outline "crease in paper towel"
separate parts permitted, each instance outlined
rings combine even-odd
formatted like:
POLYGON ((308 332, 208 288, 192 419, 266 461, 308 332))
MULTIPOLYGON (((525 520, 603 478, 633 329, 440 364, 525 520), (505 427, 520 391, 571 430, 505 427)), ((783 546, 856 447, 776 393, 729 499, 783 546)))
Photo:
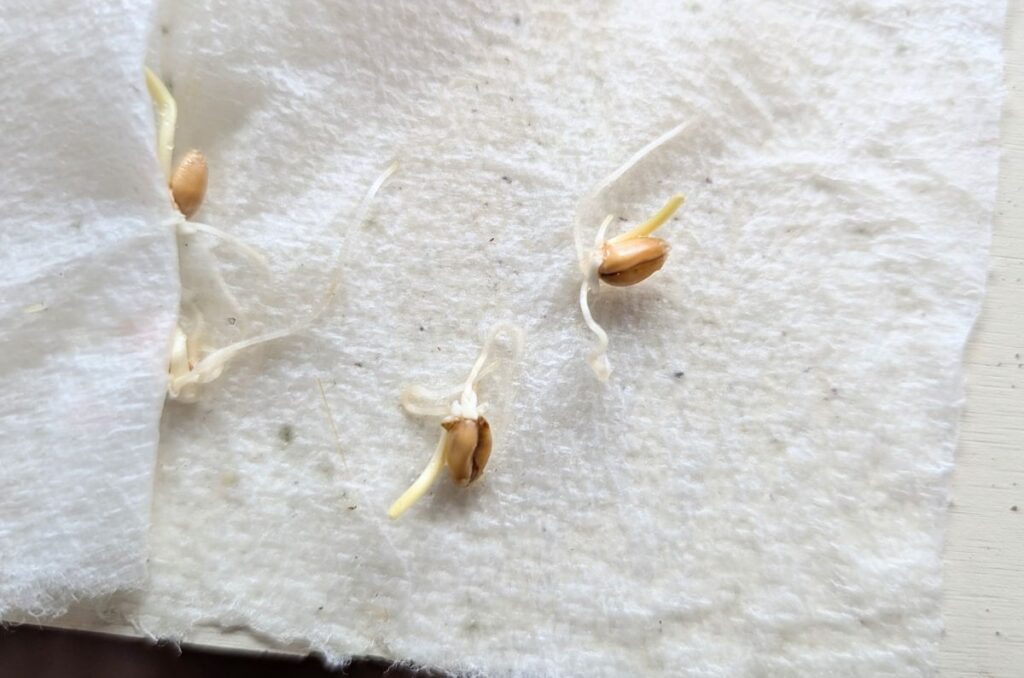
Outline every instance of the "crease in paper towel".
POLYGON ((0 315, 4 348, 0 355, 0 432, 0 617, 56 615, 76 600, 142 584, 159 423, 166 379, 166 354, 179 296, 173 234, 165 224, 171 213, 153 151, 151 114, 140 76, 151 9, 147 2, 123 1, 109 4, 103 12, 70 12, 62 3, 22 3, 8 13, 0 49, 5 67, 0 79, 0 105, 5 121, 0 150, 9 167, 0 189, 2 205, 0 315), (22 312, 33 303, 35 313, 22 312))
POLYGON ((239 359, 194 408, 170 404, 164 415, 153 519, 150 581, 146 590, 119 602, 121 613, 159 636, 183 636, 217 619, 340 658, 367 653, 495 674, 688 673, 692 675, 922 675, 934 670, 939 618, 941 536, 962 386, 961 351, 980 304, 996 180, 1004 3, 846 2, 825 8, 788 3, 513 3, 500 8, 452 0, 430 6, 209 6, 199 1, 165 5, 153 48, 179 99, 179 145, 204 149, 212 170, 202 218, 262 248, 272 257, 273 277, 260 278, 239 267, 229 278, 249 300, 245 329, 221 321, 223 338, 279 325, 316 302, 339 235, 332 216, 353 209, 366 185, 397 154, 404 168, 379 199, 372 222, 349 238, 344 292, 319 329, 239 359), (388 523, 384 511, 429 457, 437 427, 402 414, 397 398, 403 384, 452 380, 471 362, 488 319, 510 315, 525 324, 530 340, 512 413, 482 481, 463 491, 442 483, 399 522, 388 523), (609 331, 616 373, 606 389, 595 383, 583 359, 590 345, 575 305, 578 282, 571 230, 575 202, 629 155, 680 120, 699 115, 704 123, 669 153, 660 154, 615 192, 620 216, 637 222, 676 190, 688 195, 687 207, 661 232, 676 244, 688 228, 702 247, 673 253, 664 269, 638 288, 602 292, 594 312, 609 331), (340 466, 311 376, 323 379, 347 457, 340 466))

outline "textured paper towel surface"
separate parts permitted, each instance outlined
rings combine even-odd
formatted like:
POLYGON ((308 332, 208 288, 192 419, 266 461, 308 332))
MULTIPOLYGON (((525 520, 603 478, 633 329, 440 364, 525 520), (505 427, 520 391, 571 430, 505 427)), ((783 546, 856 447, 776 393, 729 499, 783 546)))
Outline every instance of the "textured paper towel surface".
POLYGON ((0 186, 0 384, 0 613, 51 614, 79 597, 107 593, 142 581, 169 337, 177 311, 178 283, 173 236, 163 223, 172 215, 155 161, 151 113, 140 72, 150 28, 150 7, 142 2, 110 2, 97 11, 70 11, 65 2, 9 3, 2 12, 0 92, 0 154, 7 170, 0 186))
MULTIPOLYGON (((344 251, 344 291, 315 331, 244 355, 194 406, 169 405, 162 426, 148 590, 122 604, 127 615, 153 634, 184 635, 201 625, 236 627, 339 657, 368 653, 490 673, 919 676, 931 672, 939 633, 940 546, 961 387, 961 352, 982 293, 996 174, 1002 2, 891 2, 821 4, 626 2, 283 5, 176 3, 164 11, 150 52, 180 101, 179 147, 202 147, 213 172, 201 218, 264 249, 273 261, 267 276, 225 251, 228 278, 245 311, 230 316, 214 295, 197 294, 218 342, 288 325, 308 311, 325 283, 345 222, 368 183, 394 157, 403 167, 344 251), (403 415, 397 397, 405 383, 447 384, 465 376, 487 325, 511 317, 529 332, 513 396, 504 398, 494 455, 483 480, 462 492, 443 482, 402 520, 389 524, 384 510, 426 463, 438 434, 437 422, 403 415), (689 204, 663 231, 676 247, 665 269, 637 289, 603 291, 594 310, 611 334, 612 382, 599 386, 583 359, 590 346, 575 304, 579 281, 571 229, 577 199, 636 149, 690 116, 699 123, 616 188, 606 206, 632 224, 681 189, 689 204), (321 376, 339 428, 343 455, 336 453, 313 377, 321 376)), ((507 395, 492 383, 483 398, 507 395)))

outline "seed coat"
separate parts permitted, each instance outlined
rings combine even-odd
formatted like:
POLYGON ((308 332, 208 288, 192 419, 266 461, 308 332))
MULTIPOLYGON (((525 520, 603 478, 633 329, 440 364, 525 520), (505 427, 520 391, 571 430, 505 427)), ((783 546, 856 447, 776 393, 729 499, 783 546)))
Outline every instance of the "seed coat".
POLYGON ((172 174, 170 185, 173 200, 178 209, 186 218, 190 218, 199 209, 205 196, 208 178, 208 166, 202 153, 197 150, 191 150, 185 155, 172 174))
POLYGON ((613 243, 607 242, 601 248, 602 262, 598 269, 598 273, 602 281, 613 286, 630 286, 642 281, 660 269, 665 263, 669 250, 668 243, 660 238, 648 237, 638 237, 613 243))
POLYGON ((489 423, 481 416, 475 420, 463 418, 448 419, 442 422, 442 427, 447 431, 444 452, 445 459, 452 481, 461 486, 468 485, 479 477, 482 473, 491 453, 492 441, 489 423))

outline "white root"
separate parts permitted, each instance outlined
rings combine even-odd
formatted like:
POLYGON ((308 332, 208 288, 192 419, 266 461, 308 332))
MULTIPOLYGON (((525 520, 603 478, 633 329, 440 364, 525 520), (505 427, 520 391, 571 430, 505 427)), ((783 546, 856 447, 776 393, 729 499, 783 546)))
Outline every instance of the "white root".
MULTIPOLYGON (((309 318, 290 328, 268 333, 228 345, 200 358, 203 348, 198 334, 187 335, 179 323, 175 328, 172 340, 169 368, 168 395, 172 399, 193 403, 198 397, 198 386, 212 381, 221 375, 228 362, 245 349, 292 335, 313 325, 328 308, 336 292, 341 276, 341 258, 345 248, 343 243, 339 248, 334 270, 324 296, 309 318)), ((147 88, 156 108, 157 126, 157 156, 169 184, 171 179, 177 111, 176 102, 166 86, 150 68, 143 67, 147 88)), ((180 213, 174 225, 179 235, 186 236, 200 233, 212 236, 232 246, 266 270, 268 266, 264 256, 242 240, 218 228, 203 223, 187 221, 180 213)), ((363 199, 356 214, 356 223, 361 224, 365 219, 373 199, 383 185, 397 169, 397 162, 393 162, 374 182, 363 199)), ((241 308, 219 271, 215 270, 213 280, 235 313, 241 308)), ((196 322, 201 324, 202 318, 196 313, 196 322)))
MULTIPOLYGON (((384 185, 399 168, 398 160, 393 160, 375 180, 368 189, 357 208, 354 218, 354 227, 359 227, 366 221, 371 205, 377 194, 384 185)), ((332 274, 319 310, 313 317, 316 318, 327 310, 339 286, 342 273, 342 263, 347 241, 350 231, 343 233, 335 258, 335 269, 332 274)))
POLYGON ((325 415, 330 426, 334 441, 336 450, 343 463, 347 471, 347 464, 337 427, 334 420, 324 387, 319 377, 315 377, 315 382, 318 388, 325 415))
POLYGON ((599 381, 606 382, 610 375, 611 367, 607 355, 609 341, 607 333, 593 317, 589 304, 589 294, 592 290, 596 294, 599 288, 599 279, 598 272, 601 262, 599 253, 600 247, 604 240, 608 228, 614 219, 614 215, 608 215, 603 221, 596 234, 593 248, 586 262, 585 276, 580 291, 580 307, 586 324, 596 336, 597 340, 588 358, 588 362, 599 381))
MULTIPOLYGON (((187 373, 179 374, 172 372, 167 392, 171 398, 187 402, 195 402, 197 387, 212 381, 220 376, 230 360, 246 349, 297 334, 311 327, 328 308, 341 278, 336 272, 341 270, 340 261, 323 298, 310 316, 292 327, 271 332, 234 343, 214 351, 193 364, 187 373)), ((371 203, 380 189, 397 168, 397 163, 392 163, 374 182, 361 202, 357 213, 357 226, 365 219, 371 203)), ((176 332, 181 332, 180 328, 176 328, 176 332)))
POLYGON ((237 342, 216 350, 201 359, 185 374, 169 379, 168 393, 171 398, 180 400, 184 402, 195 402, 197 395, 195 387, 211 382, 220 376, 229 361, 242 351, 251 347, 286 337, 295 333, 294 328, 280 330, 237 342))
POLYGON ((677 125, 646 145, 634 154, 625 162, 595 186, 591 193, 591 198, 595 198, 610 188, 651 154, 663 146, 672 141, 695 124, 697 119, 695 118, 683 122, 677 125))
POLYGON ((185 236, 201 233, 212 236, 227 243, 246 256, 265 270, 269 270, 268 262, 264 255, 241 239, 223 230, 210 225, 194 221, 188 221, 183 218, 177 222, 177 230, 180 235, 185 236))
MULTIPOLYGON (((263 273, 269 273, 270 269, 266 258, 257 250, 240 239, 218 228, 199 222, 187 221, 179 214, 174 226, 180 236, 185 237, 198 233, 210 235, 227 244, 257 264, 263 273)), ((210 270, 212 281, 221 297, 225 300, 232 314, 237 315, 241 314, 242 309, 235 295, 228 285, 219 267, 213 265, 210 270)))
MULTIPOLYGON (((487 411, 487 404, 478 402, 476 386, 501 363, 501 359, 492 355, 494 346, 500 334, 508 334, 511 340, 511 360, 521 354, 523 343, 523 332, 519 327, 507 322, 500 322, 492 328, 482 346, 480 352, 465 381, 456 387, 448 389, 431 389, 420 386, 411 386, 404 389, 401 398, 402 405, 410 414, 436 416, 450 416, 475 419, 487 411)), ((443 429, 438 444, 433 455, 424 469, 413 483, 391 506, 388 511, 389 518, 396 519, 418 501, 434 483, 445 467, 444 450, 447 433, 443 429)))

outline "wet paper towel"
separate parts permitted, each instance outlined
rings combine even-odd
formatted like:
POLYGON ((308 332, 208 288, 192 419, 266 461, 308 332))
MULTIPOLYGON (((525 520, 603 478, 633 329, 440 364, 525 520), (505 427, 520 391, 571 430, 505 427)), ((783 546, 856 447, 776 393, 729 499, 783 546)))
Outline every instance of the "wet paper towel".
POLYGON ((313 330, 245 354, 192 406, 169 404, 162 419, 147 588, 111 605, 149 634, 182 637, 208 626, 247 629, 266 641, 321 651, 335 660, 366 653, 491 674, 918 675, 932 671, 940 632, 940 549, 962 388, 961 354, 983 292, 997 165, 1003 5, 967 2, 728 3, 622 2, 290 5, 167 3, 151 36, 149 61, 170 81, 179 104, 178 146, 203 148, 212 169, 207 200, 198 218, 241 237, 268 254, 271 271, 260 272, 225 248, 220 261, 240 312, 201 285, 202 263, 182 253, 183 284, 221 344, 289 325, 309 315, 330 277, 336 248, 344 243, 341 294, 313 330), (599 385, 584 361, 592 342, 580 319, 572 223, 579 199, 638 148, 687 118, 695 126, 646 160, 605 198, 623 229, 648 216, 678 190, 689 203, 660 233, 675 245, 665 269, 637 288, 601 291, 593 310, 611 336, 612 379, 599 385), (461 491, 445 480, 397 523, 384 512, 427 462, 439 433, 438 421, 403 414, 397 398, 405 383, 448 384, 464 376, 489 325, 507 318, 523 326, 528 344, 511 384, 485 383, 480 396, 495 400, 495 450, 483 479, 461 491), (394 158, 402 165, 360 227, 349 218, 372 179, 394 158), (339 453, 315 381, 321 379, 340 434, 339 453))
POLYGON ((116 2, 94 11, 70 11, 65 2, 18 3, 4 8, 0 53, 4 66, 0 75, 0 154, 5 160, 5 179, 0 184, 0 270, 0 383, 0 615, 16 612, 45 616, 63 610, 71 601, 142 584, 160 417, 165 386, 168 342, 177 310, 179 287, 173 233, 164 223, 173 216, 154 156, 152 116, 140 75, 153 12, 146 2, 116 2))

